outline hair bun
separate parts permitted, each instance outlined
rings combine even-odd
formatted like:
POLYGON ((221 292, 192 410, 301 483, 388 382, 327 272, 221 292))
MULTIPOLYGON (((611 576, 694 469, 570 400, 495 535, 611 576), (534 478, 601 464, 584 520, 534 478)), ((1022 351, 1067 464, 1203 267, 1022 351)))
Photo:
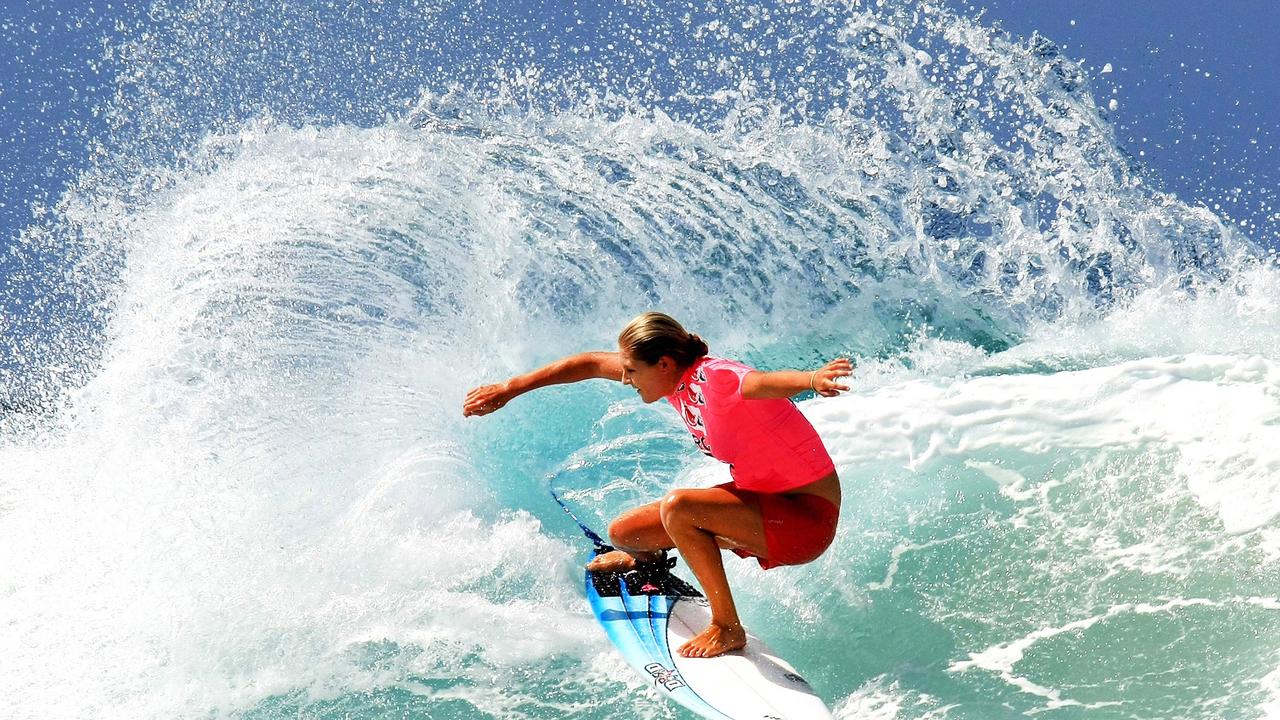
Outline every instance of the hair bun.
POLYGON ((695 360, 708 354, 709 352, 709 346, 698 334, 690 333, 688 345, 695 360))

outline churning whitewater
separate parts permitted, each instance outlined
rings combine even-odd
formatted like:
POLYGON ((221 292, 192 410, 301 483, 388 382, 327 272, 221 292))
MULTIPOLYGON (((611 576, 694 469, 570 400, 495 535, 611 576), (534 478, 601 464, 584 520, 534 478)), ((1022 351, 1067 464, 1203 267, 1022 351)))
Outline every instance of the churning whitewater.
POLYGON ((108 113, 124 120, 49 220, 24 234, 25 262, 69 257, 64 289, 84 300, 84 324, 48 357, 22 357, 7 382, 33 399, 0 417, 0 643, 7 649, 0 690, 12 717, 684 718, 628 669, 595 628, 580 590, 581 536, 545 493, 550 483, 593 525, 675 486, 727 481, 727 470, 696 453, 677 417, 606 381, 545 390, 480 421, 461 417, 464 392, 575 351, 612 348, 618 328, 641 310, 663 309, 710 342, 713 352, 768 369, 809 366, 842 355, 858 363, 849 394, 799 402, 832 451, 846 493, 836 543, 814 564, 762 573, 752 562, 726 561, 743 620, 793 663, 841 718, 1280 718, 1280 271, 1255 242, 1195 202, 1164 194, 1117 142, 1082 70, 1044 38, 1017 40, 928 3, 899 8, 856 2, 777 8, 731 3, 721 10, 632 9, 657 30, 646 36, 623 22, 612 39, 634 78, 599 71, 567 50, 421 76, 413 56, 448 39, 440 14, 401 12, 380 41, 346 19, 381 64, 336 53, 327 34, 309 61, 336 65, 295 96, 264 78, 310 46, 308 10, 220 13, 200 5, 157 5, 149 27, 112 53, 129 70, 108 113), (344 115, 343 92, 369 105, 386 73, 415 81, 412 102, 344 115), (219 33, 275 41, 269 53, 236 55, 219 33), (690 40, 684 49, 666 43, 683 26, 690 40))

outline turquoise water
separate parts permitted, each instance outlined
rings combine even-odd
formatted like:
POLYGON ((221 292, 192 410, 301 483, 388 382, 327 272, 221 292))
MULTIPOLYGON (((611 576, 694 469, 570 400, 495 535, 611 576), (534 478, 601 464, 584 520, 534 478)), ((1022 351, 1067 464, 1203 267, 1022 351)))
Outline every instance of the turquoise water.
MULTIPOLYGON (((644 95, 602 100, 580 76, 568 103, 540 102, 565 87, 525 74, 486 90, 427 93, 375 123, 304 123, 263 116, 207 129, 171 159, 121 130, 127 154, 88 174, 31 242, 80 248, 66 287, 96 307, 87 381, 57 387, 42 412, 9 412, 0 423, 0 609, 7 663, 0 684, 14 717, 473 718, 685 718, 626 668, 594 626, 579 587, 584 540, 545 491, 552 482, 591 525, 676 486, 719 483, 728 473, 695 450, 673 412, 606 381, 540 390, 483 419, 460 416, 465 391, 578 350, 610 348, 619 327, 644 308, 672 312, 723 354, 766 368, 807 367, 842 354, 858 362, 852 390, 841 398, 800 400, 834 456, 846 491, 838 538, 815 564, 766 572, 734 558, 728 568, 745 622, 794 663, 841 718, 1277 718, 1280 701, 1280 274, 1263 250, 1210 212, 1154 190, 1111 136, 1080 71, 1045 42, 1015 42, 928 5, 911 11, 817 7, 812 34, 793 40, 839 82, 801 109, 807 84, 746 87, 662 109, 644 95)), ((724 62, 759 38, 697 18, 724 62)), ((152 133, 165 96, 124 93, 119 100, 152 133)), ((140 43, 129 62, 151 71, 175 48, 140 43)), ((731 10, 735 28, 749 24, 750 9, 731 10)))

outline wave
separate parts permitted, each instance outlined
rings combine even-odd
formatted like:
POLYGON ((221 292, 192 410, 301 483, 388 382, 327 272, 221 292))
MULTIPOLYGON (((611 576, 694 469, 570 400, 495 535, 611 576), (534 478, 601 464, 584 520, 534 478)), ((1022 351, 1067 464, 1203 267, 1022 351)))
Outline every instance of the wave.
MULTIPOLYGON (((750 6, 689 19, 689 44, 665 54, 662 43, 686 23, 678 12, 640 4, 631 10, 662 30, 611 55, 520 60, 521 43, 497 44, 507 59, 434 75, 419 62, 475 29, 449 27, 446 14, 367 9, 330 28, 307 8, 227 12, 202 5, 159 5, 118 57, 124 66, 107 149, 18 253, 34 278, 68 248, 61 288, 86 309, 80 326, 19 355, 4 377, 16 398, 0 420, 0 523, 11 573, 0 601, 22 670, 0 681, 20 717, 359 714, 382 704, 435 716, 645 713, 618 696, 619 669, 576 611, 576 539, 541 494, 550 477, 595 521, 676 483, 713 481, 722 470, 693 460, 675 422, 595 384, 547 391, 479 424, 459 416, 464 390, 575 350, 611 347, 617 327, 642 309, 664 308, 728 353, 768 367, 809 364, 842 352, 860 360, 854 394, 802 404, 831 445, 850 494, 836 550, 799 574, 730 572, 748 617, 781 629, 779 643, 844 710, 911 718, 983 710, 983 692, 1024 711, 1069 701, 1105 712, 1120 690, 1062 660, 1076 650, 1119 663, 1125 637, 1204 622, 1157 662, 1175 682, 1221 686, 1264 665, 1270 647, 1210 667, 1201 651, 1241 641, 1233 626, 1274 627, 1272 607, 1232 599, 1262 596, 1276 569, 1274 420, 1277 350, 1273 262, 1231 224, 1157 189, 1117 142, 1080 69, 1042 37, 1021 43, 929 4, 889 9, 836 4, 776 11, 750 6), (819 617, 859 639, 822 658, 819 617), (412 84, 409 103, 388 102, 399 82, 412 84), (600 62, 641 70, 635 85, 600 62), (271 72, 288 66, 303 74, 286 83, 271 72)), ((1223 694, 1230 709, 1262 707, 1258 691, 1223 694)), ((1136 706, 1169 717, 1177 703, 1156 698, 1136 706)))

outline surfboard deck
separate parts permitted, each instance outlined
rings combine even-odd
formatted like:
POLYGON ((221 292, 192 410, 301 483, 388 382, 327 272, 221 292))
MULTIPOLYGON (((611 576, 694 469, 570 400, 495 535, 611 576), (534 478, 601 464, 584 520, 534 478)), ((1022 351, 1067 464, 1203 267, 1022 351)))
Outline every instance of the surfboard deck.
POLYGON ((585 573, 586 594, 594 614, 607 635, 631 667, 654 683, 660 694, 709 720, 825 720, 833 717, 824 703, 792 666, 769 649, 759 638, 749 633, 747 648, 712 658, 683 658, 674 651, 711 622, 708 601, 694 588, 665 568, 652 566, 624 573, 585 573))

